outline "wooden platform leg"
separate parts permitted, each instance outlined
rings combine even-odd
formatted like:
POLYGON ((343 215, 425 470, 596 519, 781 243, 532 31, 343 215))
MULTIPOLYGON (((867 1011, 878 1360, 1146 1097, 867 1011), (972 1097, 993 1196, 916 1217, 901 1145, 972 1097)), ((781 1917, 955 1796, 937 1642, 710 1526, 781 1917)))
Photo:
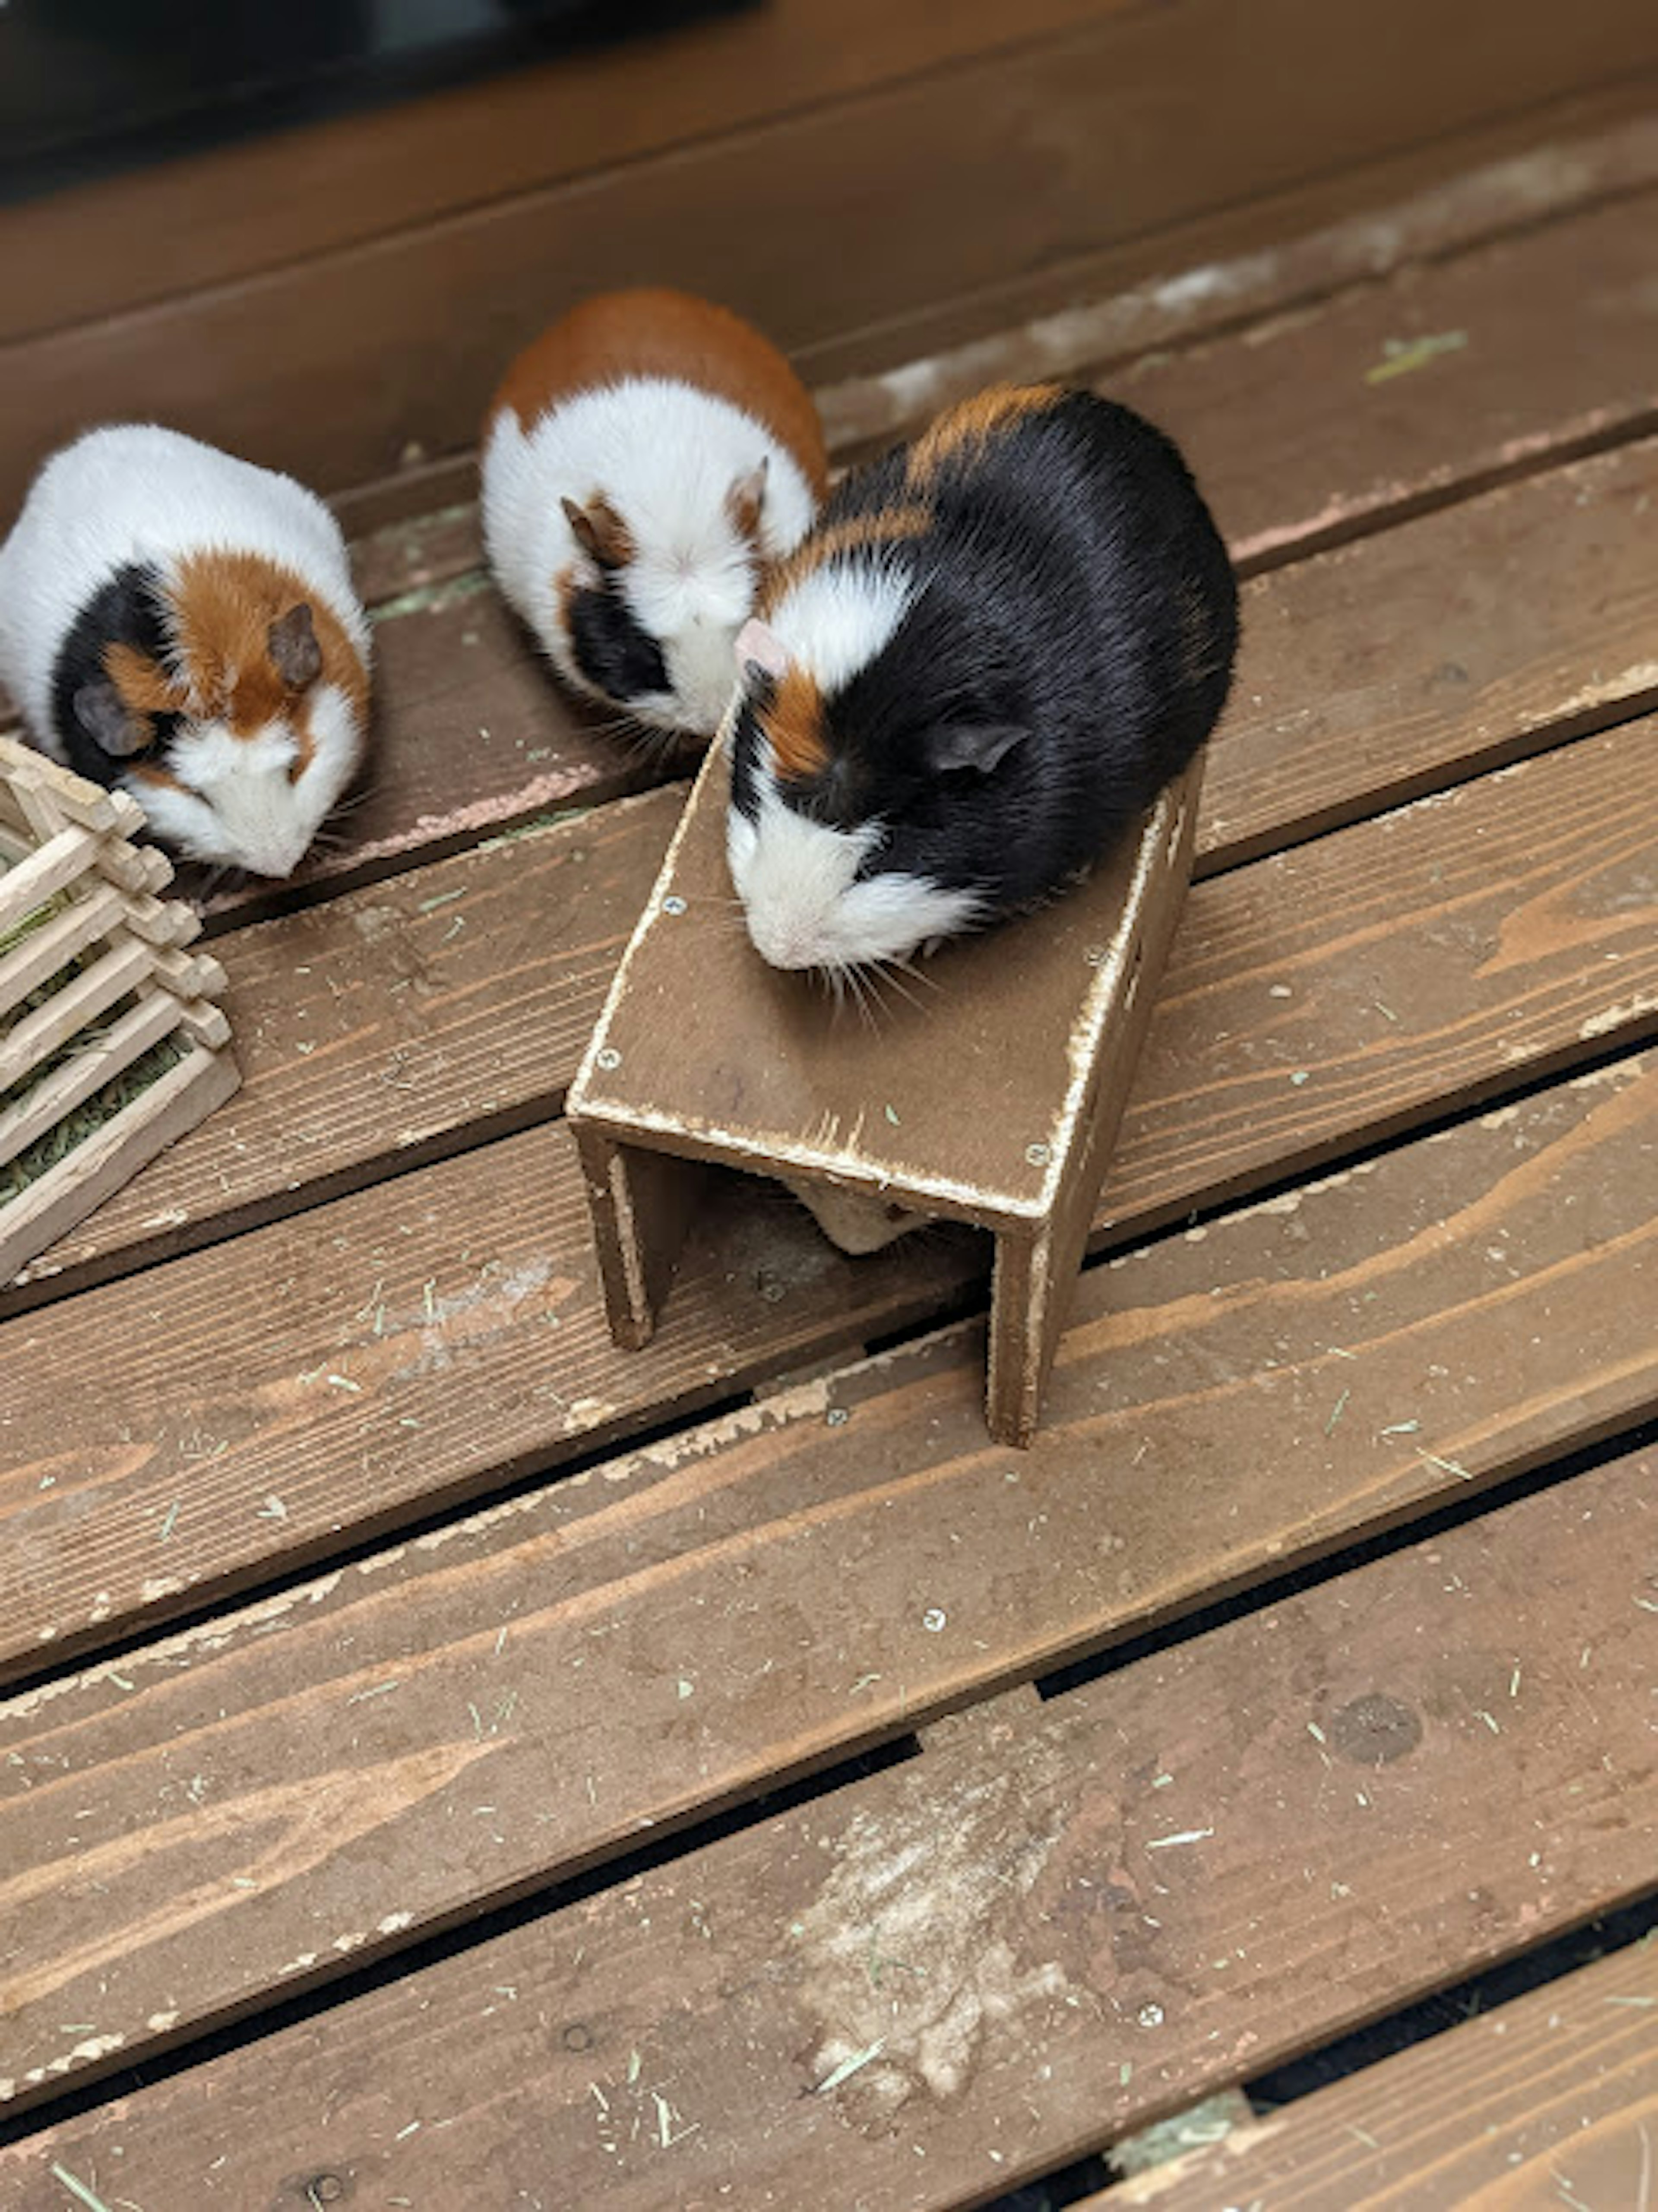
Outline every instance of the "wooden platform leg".
MULTIPOLYGON (((1144 975, 1161 975, 1181 908, 1179 898, 1151 901, 1129 951, 1121 1022, 1108 1059, 1096 1060, 1082 1116, 1086 1133, 1072 1154, 1048 1216, 1026 1231, 998 1234, 993 1275, 987 1397, 987 1421, 995 1440, 1021 1449, 1029 1446, 1039 1421, 1042 1394, 1054 1360, 1151 1012, 1155 992, 1141 987, 1144 975)), ((1179 811, 1169 830, 1168 863, 1181 886, 1189 874, 1202 760, 1189 772, 1179 811)))
POLYGON ((636 1351, 650 1341, 708 1171, 701 1162, 616 1142, 590 1128, 576 1131, 610 1333, 619 1348, 636 1351))

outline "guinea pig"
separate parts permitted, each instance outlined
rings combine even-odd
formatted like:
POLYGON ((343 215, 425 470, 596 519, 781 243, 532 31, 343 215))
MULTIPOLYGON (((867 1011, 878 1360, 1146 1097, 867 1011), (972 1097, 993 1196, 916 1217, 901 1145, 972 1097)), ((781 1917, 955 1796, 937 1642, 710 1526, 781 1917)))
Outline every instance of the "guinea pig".
POLYGON ((484 424, 481 511, 488 558, 501 590, 567 682, 653 730, 709 736, 718 726, 735 687, 732 642, 754 605, 761 568, 793 549, 808 528, 827 482, 827 460, 815 405, 781 354, 757 331, 724 308, 671 289, 644 289, 598 295, 565 315, 512 363, 484 424))
POLYGON ((50 459, 39 472, 0 556, 0 666, 36 745, 104 787, 123 787, 140 802, 158 841, 185 857, 280 878, 295 869, 362 759, 368 698, 369 626, 355 594, 341 531, 321 501, 298 483, 159 425, 116 425, 93 430, 50 459))
POLYGON ((807 540, 768 580, 758 614, 738 640, 742 684, 730 708, 729 866, 755 947, 774 967, 840 972, 894 961, 1042 900, 1096 859, 1193 754, 1218 718, 1229 690, 1237 633, 1237 589, 1228 553, 1182 458, 1167 437, 1131 410, 1085 392, 1042 385, 993 387, 947 410, 921 435, 841 481, 807 540))

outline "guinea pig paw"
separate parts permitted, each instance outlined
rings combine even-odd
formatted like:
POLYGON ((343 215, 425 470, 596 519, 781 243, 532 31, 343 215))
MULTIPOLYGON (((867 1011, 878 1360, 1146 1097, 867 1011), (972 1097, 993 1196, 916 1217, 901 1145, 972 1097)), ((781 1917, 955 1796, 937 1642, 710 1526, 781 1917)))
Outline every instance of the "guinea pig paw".
POLYGON ((926 939, 917 946, 917 957, 931 959, 952 940, 948 934, 938 934, 926 939))

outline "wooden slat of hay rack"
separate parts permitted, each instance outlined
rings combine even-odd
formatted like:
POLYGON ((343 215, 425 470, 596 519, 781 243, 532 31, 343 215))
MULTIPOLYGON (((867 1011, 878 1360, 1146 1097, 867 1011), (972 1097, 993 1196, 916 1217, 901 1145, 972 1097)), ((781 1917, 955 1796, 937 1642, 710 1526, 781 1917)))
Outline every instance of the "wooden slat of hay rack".
POLYGON ((0 1282, 9 1279, 234 1091, 239 1080, 225 1015, 213 1001, 225 986, 224 971, 211 956, 182 951, 201 927, 190 908, 155 897, 173 875, 164 854, 131 842, 144 829, 142 811, 125 793, 105 792, 11 740, 0 739, 0 1169, 19 1158, 168 1036, 178 1040, 183 1056, 0 1205, 0 1282))

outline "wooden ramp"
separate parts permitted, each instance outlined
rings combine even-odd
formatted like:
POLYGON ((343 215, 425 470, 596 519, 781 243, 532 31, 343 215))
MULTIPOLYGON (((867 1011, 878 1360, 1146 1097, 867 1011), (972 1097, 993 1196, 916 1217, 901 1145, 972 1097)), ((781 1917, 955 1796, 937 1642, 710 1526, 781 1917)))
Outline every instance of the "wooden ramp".
MULTIPOLYGON (((1141 354, 1115 345, 1110 311, 1078 313, 1098 349, 1067 362, 1185 438, 1248 575, 1238 693, 1205 778, 1195 870, 1032 1449, 992 1445, 981 1418, 987 1244, 954 1228, 848 1260, 778 1190, 727 1176, 701 1206, 658 1334, 636 1354, 611 1346, 563 1099, 682 802, 554 696, 480 577, 470 513, 388 520, 356 551, 377 613, 385 727, 374 791, 303 883, 212 908, 244 1088, 0 1296, 0 2205, 177 2208, 958 2208, 978 2204, 1658 1889, 1658 128, 1639 125, 1441 196, 1166 297, 1141 354)), ((1640 2205, 1658 2163, 1654 1952, 1629 1951, 1106 2194, 1105 2206, 1640 2205)), ((826 394, 843 450, 895 427, 895 384, 826 394)), ((1041 331, 1001 342, 999 369, 1054 349, 1041 331)), ((945 392, 983 349, 913 380, 945 392)))

